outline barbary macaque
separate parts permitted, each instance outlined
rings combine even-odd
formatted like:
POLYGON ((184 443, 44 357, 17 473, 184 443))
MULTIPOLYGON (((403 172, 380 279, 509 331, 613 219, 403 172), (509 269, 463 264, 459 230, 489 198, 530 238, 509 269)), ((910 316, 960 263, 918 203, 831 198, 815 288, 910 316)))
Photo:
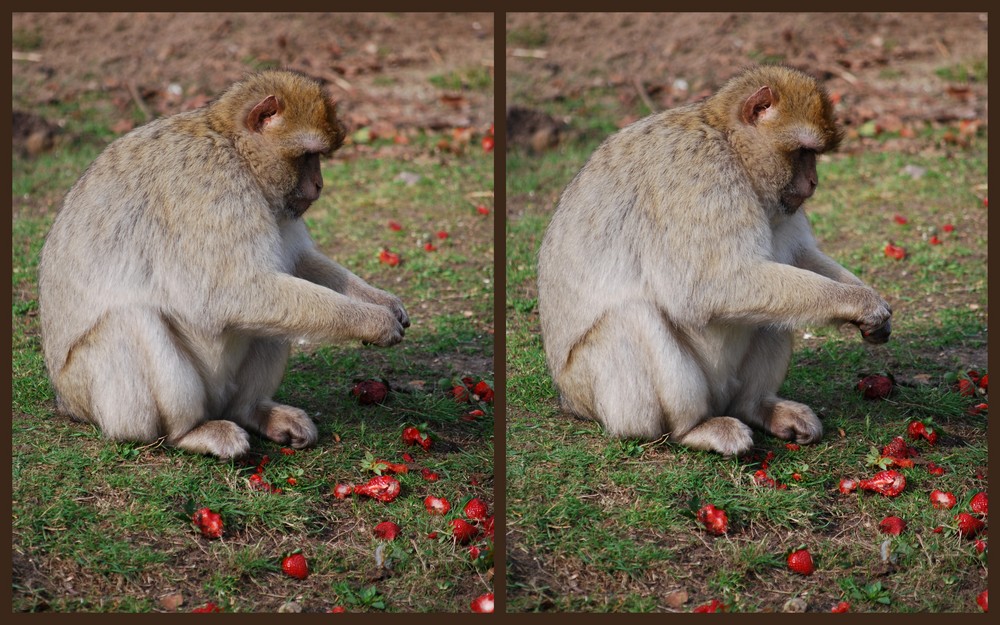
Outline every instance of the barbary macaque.
POLYGON ((265 71, 237 83, 204 108, 153 121, 110 143, 69 191, 44 245, 38 272, 43 351, 60 412, 98 426, 110 439, 149 442, 159 439, 185 450, 229 459, 249 451, 248 430, 297 449, 317 442, 317 428, 303 410, 271 401, 282 378, 293 339, 323 341, 359 340, 386 347, 400 342, 410 322, 400 298, 373 287, 317 250, 300 216, 319 196, 323 185, 319 159, 340 147, 345 133, 332 102, 315 81, 288 71, 265 71))
POLYGON ((610 435, 651 439, 664 435, 686 446, 732 455, 752 447, 752 426, 784 439, 811 444, 822 436, 822 423, 808 406, 776 396, 790 362, 793 328, 808 324, 855 323, 868 343, 888 341, 891 313, 889 305, 873 290, 818 249, 801 206, 817 189, 816 156, 836 148, 841 138, 827 94, 810 75, 782 66, 756 66, 741 72, 705 101, 651 115, 617 132, 600 145, 564 191, 541 245, 538 268, 539 312, 548 365, 566 412, 599 420, 610 435))

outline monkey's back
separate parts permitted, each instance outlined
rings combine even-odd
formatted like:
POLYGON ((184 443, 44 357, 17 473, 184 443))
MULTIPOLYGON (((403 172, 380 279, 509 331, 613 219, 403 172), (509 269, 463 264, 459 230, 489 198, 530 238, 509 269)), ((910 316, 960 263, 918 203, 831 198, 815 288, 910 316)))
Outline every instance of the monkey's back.
POLYGON ((729 194, 713 176, 700 176, 699 163, 712 163, 736 193, 754 194, 725 137, 702 121, 700 105, 694 104, 649 116, 617 132, 602 143, 564 191, 544 237, 539 254, 538 277, 540 322, 550 370, 557 379, 571 352, 599 320, 619 308, 666 299, 670 318, 697 325, 707 322, 705 309, 689 307, 689 302, 705 299, 687 296, 701 287, 701 274, 708 267, 725 262, 725 253, 709 236, 708 224, 723 219, 741 220, 737 210, 725 205, 729 194), (701 257, 693 259, 673 255, 673 249, 694 250, 701 257))
POLYGON ((54 380, 72 346, 84 337, 109 310, 147 306, 151 302, 171 302, 163 314, 190 321, 218 285, 207 282, 204 259, 224 265, 246 263, 239 240, 224 249, 222 245, 207 249, 203 241, 227 241, 225 236, 202 237, 202 233, 222 229, 235 218, 245 222, 268 217, 259 208, 264 201, 237 164, 238 155, 224 138, 205 130, 203 109, 150 122, 113 142, 95 160, 67 194, 43 247, 39 268, 39 289, 43 351, 54 380), (203 194, 205 189, 217 189, 217 194, 203 194), (219 182, 220 172, 225 174, 223 184, 219 182))

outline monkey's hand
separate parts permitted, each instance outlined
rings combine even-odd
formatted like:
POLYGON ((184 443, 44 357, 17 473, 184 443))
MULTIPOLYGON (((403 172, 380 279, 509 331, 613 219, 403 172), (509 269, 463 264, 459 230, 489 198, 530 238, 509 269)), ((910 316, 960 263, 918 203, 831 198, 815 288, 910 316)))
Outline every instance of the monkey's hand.
MULTIPOLYGON (((403 339, 405 326, 394 311, 388 307, 375 304, 365 304, 367 318, 361 338, 364 344, 372 344, 383 347, 395 345, 403 339)), ((408 327, 409 323, 404 310, 402 313, 408 327)))
POLYGON ((874 344, 881 344, 887 342, 891 333, 891 319, 892 311, 890 306, 880 297, 872 291, 876 302, 870 313, 860 320, 854 322, 859 328, 863 338, 866 342, 874 344))
POLYGON ((371 287, 365 289, 350 293, 351 295, 368 302, 387 307, 403 327, 406 328, 410 326, 410 319, 400 298, 386 291, 371 287))

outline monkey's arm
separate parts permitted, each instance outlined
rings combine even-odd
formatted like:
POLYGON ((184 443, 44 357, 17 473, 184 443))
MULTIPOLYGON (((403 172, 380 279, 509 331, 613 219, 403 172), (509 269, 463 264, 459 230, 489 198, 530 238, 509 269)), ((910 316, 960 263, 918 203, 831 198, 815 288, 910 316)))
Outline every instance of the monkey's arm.
POLYGON ((359 277, 341 265, 321 254, 313 248, 305 252, 298 261, 295 268, 295 275, 310 282, 331 289, 348 297, 389 308, 403 327, 409 327, 410 323, 408 315, 400 299, 394 295, 371 286, 359 277))
POLYGON ((265 336, 302 337, 326 341, 352 338, 383 346, 393 345, 403 339, 403 326, 394 311, 385 306, 358 300, 323 286, 286 274, 276 272, 258 276, 239 289, 232 289, 240 295, 227 306, 223 315, 223 321, 226 326, 265 336))
POLYGON ((814 272, 781 263, 761 260, 734 269, 731 280, 704 285, 704 292, 710 293, 708 315, 711 319, 735 322, 788 327, 836 322, 851 322, 859 326, 866 340, 870 342, 884 342, 889 338, 891 310, 886 302, 872 289, 862 284, 847 284, 833 280, 814 272))
POLYGON ((821 275, 841 283, 860 286, 864 286, 863 282, 852 273, 814 247, 804 251, 797 260, 796 265, 801 268, 821 275))

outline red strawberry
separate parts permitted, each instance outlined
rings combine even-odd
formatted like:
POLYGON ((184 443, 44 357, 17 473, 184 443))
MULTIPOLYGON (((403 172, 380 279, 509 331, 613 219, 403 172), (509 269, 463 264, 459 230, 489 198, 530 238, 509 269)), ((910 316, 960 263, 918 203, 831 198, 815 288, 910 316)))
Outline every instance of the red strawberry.
POLYGON ((418 445, 427 450, 429 450, 432 444, 432 439, 426 434, 422 433, 415 427, 410 427, 404 428, 402 435, 403 444, 414 445, 418 445))
POLYGON ((382 381, 372 380, 364 380, 356 384, 352 390, 352 394, 357 400, 360 405, 370 405, 382 403, 385 399, 389 391, 388 385, 382 381))
POLYGON ((494 609, 494 593, 486 593, 474 599, 471 603, 471 611, 477 613, 493 613, 494 609))
POLYGON ((398 222, 393 220, 389 220, 387 224, 388 228, 393 231, 399 231, 402 229, 402 225, 398 222))
POLYGON ((479 381, 473 389, 473 396, 474 398, 487 403, 492 403, 494 395, 493 389, 484 381, 479 381))
POLYGON ((988 410, 988 403, 980 403, 967 409, 967 413, 974 416, 979 414, 984 411, 988 410))
POLYGON ((943 532, 944 527, 939 525, 932 530, 932 533, 937 533, 939 534, 943 532))
POLYGON ((470 392, 466 387, 462 386, 455 385, 452 389, 451 393, 453 397, 457 402, 461 403, 468 402, 470 398, 470 392))
POLYGON ((988 613, 988 590, 985 590, 977 596, 976 601, 979 606, 984 613, 988 613))
POLYGON ((478 213, 482 215, 488 215, 490 211, 487 207, 480 205, 476 207, 478 213))
POLYGON ((858 486, 858 481, 854 479, 850 478, 843 478, 839 484, 839 488, 840 492, 844 494, 848 494, 856 490, 858 486))
POLYGON ((869 375, 860 380, 857 387, 865 399, 872 400, 884 399, 890 395, 893 389, 893 382, 891 378, 881 375, 869 375))
POLYGON ((974 545, 977 552, 981 554, 987 550, 987 542, 979 539, 976 539, 974 545))
POLYGON ((712 599, 709 603, 698 606, 692 609, 692 613, 716 613, 725 611, 726 607, 720 600, 712 599))
POLYGON ((955 506, 957 499, 952 493, 939 490, 933 490, 930 494, 930 499, 934 508, 941 509, 950 509, 955 506))
POLYGON ((910 457, 918 455, 918 451, 914 448, 907 445, 903 437, 897 436, 888 444, 884 446, 881 452, 881 456, 899 459, 906 459, 910 457))
POLYGON ((988 498, 986 492, 977 492, 970 501, 970 507, 974 512, 986 516, 988 513, 988 498))
POLYGON ((429 242, 426 242, 424 246, 425 251, 432 252, 437 250, 437 248, 433 243, 429 242))
POLYGON ((349 497, 354 491, 355 486, 352 484, 340 483, 335 486, 333 491, 336 498, 343 499, 349 497))
POLYGON ((814 570, 813 562, 810 553, 805 549, 799 549, 789 554, 787 561, 788 567, 794 572, 807 576, 812 574, 814 570))
POLYGON ((198 510, 193 514, 192 519, 194 523, 205 537, 212 538, 221 538, 223 531, 223 523, 220 514, 211 511, 209 508, 205 507, 198 510))
POLYGON ((882 533, 893 535, 900 535, 905 529, 907 524, 904 520, 896 516, 887 516, 880 522, 879 526, 882 533))
POLYGON ((904 225, 908 223, 908 222, 907 218, 901 215, 897 214, 895 214, 893 218, 896 223, 902 225, 904 225))
POLYGON ((293 477, 289 477, 285 480, 290 486, 294 486, 297 485, 297 479, 293 477))
POLYGON ((924 436, 926 432, 926 427, 924 423, 919 421, 911 421, 907 428, 908 435, 911 439, 916 440, 924 436))
POLYGON ((437 231, 437 238, 443 240, 447 239, 449 237, 449 233, 446 231, 437 231))
POLYGON ((386 475, 380 475, 373 478, 363 485, 355 485, 354 490, 355 494, 364 495, 382 502, 388 503, 392 501, 400 494, 401 488, 400 483, 393 477, 386 475))
POLYGON ((338 605, 334 606, 327 610, 327 613, 346 613, 346 609, 342 606, 338 605))
POLYGON ((492 136, 484 136, 482 139, 482 146, 483 150, 487 153, 491 152, 494 148, 495 144, 495 138, 492 136))
POLYGON ((380 465, 384 465, 384 471, 388 471, 397 474, 404 474, 408 473, 409 469, 405 464, 398 463, 394 463, 384 460, 379 459, 374 461, 373 465, 377 466, 380 465))
POLYGON ((931 475, 940 476, 945 474, 946 470, 942 466, 937 465, 933 462, 929 462, 927 466, 927 470, 931 475))
POLYGON ((962 379, 958 381, 957 389, 960 395, 969 397, 974 395, 976 386, 974 382, 968 379, 962 379))
POLYGON ((492 515, 483 521, 483 529, 485 534, 492 540, 494 536, 494 516, 492 515))
POLYGON ((927 428, 924 437, 928 444, 932 445, 936 444, 939 436, 937 432, 930 428, 927 428))
POLYGON ((296 552, 284 558, 282 562, 282 571, 286 574, 294 578, 302 580, 306 579, 309 574, 308 564, 303 554, 296 552))
POLYGON ((942 242, 937 235, 932 235, 929 240, 930 245, 938 245, 942 244, 942 242))
POLYGON ((986 526, 984 522, 965 512, 957 514, 955 518, 957 522, 959 534, 965 537, 973 537, 986 526))
POLYGON ((206 605, 191 610, 191 613, 221 613, 223 610, 217 605, 213 602, 209 602, 205 604, 206 605))
POLYGON ((979 380, 978 385, 984 393, 988 393, 988 374, 984 374, 979 380))
POLYGON ((717 508, 712 504, 707 504, 697 511, 697 520, 703 524, 708 532, 715 535, 722 535, 727 532, 728 520, 726 513, 722 510, 717 508))
POLYGON ((399 265, 401 259, 399 255, 390 251, 386 249, 382 249, 379 254, 379 259, 381 263, 387 264, 392 267, 399 265))
POLYGON ((415 462, 412 456, 408 453, 403 453, 402 456, 403 461, 409 463, 415 462))
POLYGON ((481 550, 478 546, 472 545, 469 549, 470 560, 474 561, 479 558, 481 554, 481 550))
POLYGON ((467 518, 477 521, 484 521, 488 515, 488 507, 483 501, 477 498, 473 498, 464 506, 464 513, 467 518))
POLYGON ((898 495, 904 490, 906 483, 904 475, 894 470, 886 470, 876 473, 871 479, 863 479, 858 483, 862 489, 877 492, 885 496, 894 497, 898 495))
POLYGON ((942 230, 949 233, 954 231, 955 229, 954 225, 952 224, 946 224, 942 226, 942 230))
POLYGON ((462 519, 453 519, 450 523, 453 529, 453 535, 459 544, 465 544, 471 541, 478 534, 479 530, 474 526, 462 519))
POLYGON ((755 484, 759 486, 776 487, 776 483, 774 479, 768 476, 765 470, 762 469, 755 472, 753 478, 755 484))
POLYGON ((481 409, 476 409, 464 414, 459 417, 460 420, 472 422, 476 421, 477 417, 485 416, 485 413, 481 409))
POLYGON ((800 449, 800 445, 799 445, 795 443, 786 443, 785 445, 786 449, 790 450, 791 451, 797 451, 800 449))
POLYGON ((850 611, 850 606, 849 602, 841 601, 829 611, 832 613, 845 613, 850 611))
POLYGON ((450 509, 450 505, 447 499, 431 496, 427 496, 424 501, 424 504, 427 510, 432 514, 445 515, 450 509))
POLYGON ((395 523, 391 521, 385 521, 376 525, 373 530, 374 536, 380 539, 394 541, 400 533, 400 527, 395 523))
POLYGON ((420 471, 425 480, 433 482, 438 480, 440 476, 435 472, 425 468, 420 471))
POLYGON ((884 252, 887 257, 892 258, 896 260, 901 260, 905 258, 906 252, 904 248, 888 243, 885 248, 884 252))

